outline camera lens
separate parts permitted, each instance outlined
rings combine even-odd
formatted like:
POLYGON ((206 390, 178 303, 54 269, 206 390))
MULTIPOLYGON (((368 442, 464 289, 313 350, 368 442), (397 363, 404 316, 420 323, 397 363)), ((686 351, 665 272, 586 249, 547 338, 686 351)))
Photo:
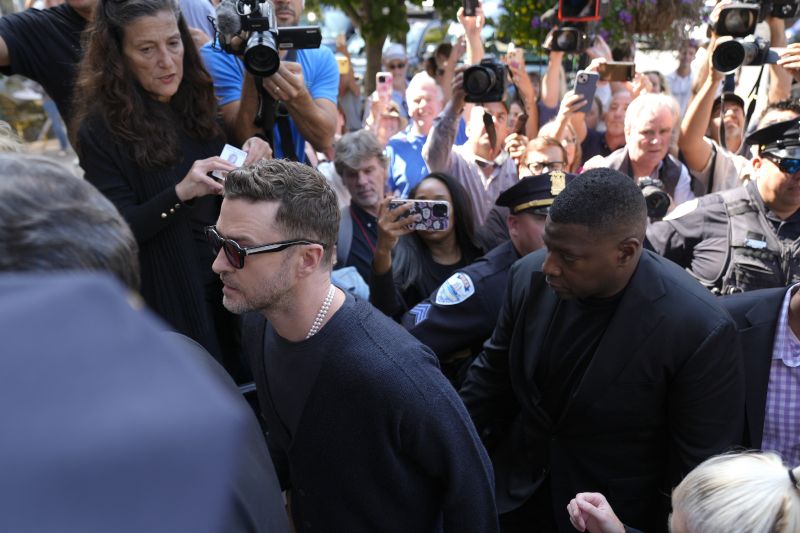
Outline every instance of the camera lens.
POLYGON ((439 218, 447 216, 447 206, 443 204, 434 204, 432 208, 432 213, 433 211, 434 216, 439 217, 439 218))
POLYGON ((577 50, 577 32, 569 30, 563 30, 558 32, 557 36, 555 38, 557 49, 565 51, 572 51, 577 50))
POLYGON ((278 69, 280 63, 273 35, 268 32, 253 32, 247 42, 247 44, 244 54, 244 62, 247 69, 254 75, 264 77, 274 74, 278 69))
POLYGON ((464 89, 468 95, 479 97, 486 94, 495 83, 495 73, 491 70, 482 66, 474 66, 467 70, 464 75, 464 89))
POLYGON ((733 40, 718 44, 713 53, 712 58, 713 68, 721 72, 730 72, 735 70, 742 65, 745 59, 745 48, 741 42, 733 40))

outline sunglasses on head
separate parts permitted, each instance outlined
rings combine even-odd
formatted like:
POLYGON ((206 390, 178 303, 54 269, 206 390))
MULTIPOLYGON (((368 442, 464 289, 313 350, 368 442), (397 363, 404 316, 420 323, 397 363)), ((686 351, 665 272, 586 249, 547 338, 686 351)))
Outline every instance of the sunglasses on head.
POLYGON ((220 249, 224 250, 225 255, 231 266, 238 269, 243 269, 246 256, 262 253, 268 253, 279 252, 292 246, 316 244, 325 247, 322 242, 306 239, 288 240, 267 244, 249 247, 243 247, 231 239, 226 239, 219 234, 215 226, 208 226, 206 229, 206 235, 208 240, 211 245, 215 255, 219 254, 220 249))
POLYGON ((771 153, 768 152, 760 154, 765 158, 776 164, 782 172, 789 174, 794 174, 800 171, 800 159, 794 158, 783 158, 771 153))

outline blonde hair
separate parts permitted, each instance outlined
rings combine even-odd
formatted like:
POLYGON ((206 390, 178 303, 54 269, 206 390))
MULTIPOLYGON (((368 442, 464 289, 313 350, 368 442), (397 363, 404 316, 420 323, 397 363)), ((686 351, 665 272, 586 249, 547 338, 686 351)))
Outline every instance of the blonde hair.
MULTIPOLYGON (((780 457, 773 453, 740 453, 712 457, 701 464, 686 477, 673 491, 672 498, 674 514, 678 515, 686 531, 694 533, 728 533, 734 531, 741 533, 790 533, 800 531, 800 488, 791 478, 789 469, 782 464, 780 457)), ((800 478, 800 467, 795 467, 792 472, 795 480, 800 478)))

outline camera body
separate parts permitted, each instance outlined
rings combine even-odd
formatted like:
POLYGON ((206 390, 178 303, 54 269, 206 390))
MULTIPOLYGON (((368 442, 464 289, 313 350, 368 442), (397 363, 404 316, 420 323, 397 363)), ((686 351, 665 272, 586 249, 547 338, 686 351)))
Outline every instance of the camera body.
POLYGON ((275 73, 280 65, 279 50, 320 48, 322 38, 320 28, 316 26, 277 27, 271 0, 224 0, 217 8, 217 20, 214 24, 220 46, 224 51, 242 56, 245 67, 255 76, 266 77, 275 73))
POLYGON ((592 44, 594 38, 589 36, 586 30, 586 26, 582 24, 577 24, 573 26, 555 27, 547 34, 543 44, 544 49, 551 51, 555 51, 579 54, 585 52, 592 44))
POLYGON ((473 65, 465 70, 463 76, 463 86, 466 93, 466 102, 473 103, 498 102, 503 100, 505 92, 507 72, 506 71, 506 66, 498 62, 494 56, 489 55, 482 60, 478 65, 473 65))
POLYGON ((667 214, 671 201, 669 194, 665 191, 663 182, 659 179, 649 178, 639 178, 637 183, 646 201, 647 211, 648 216, 652 221, 660 220, 667 214))
POLYGON ((771 49, 768 41, 760 37, 750 36, 744 39, 732 40, 718 44, 712 55, 712 64, 715 69, 721 72, 731 72, 742 66, 773 64, 777 63, 779 56, 776 49, 771 49))
POLYGON ((773 1, 745 0, 728 5, 721 9, 719 17, 713 29, 718 36, 731 36, 740 38, 754 33, 757 24, 769 16, 785 19, 797 17, 800 0, 783 0, 773 1))

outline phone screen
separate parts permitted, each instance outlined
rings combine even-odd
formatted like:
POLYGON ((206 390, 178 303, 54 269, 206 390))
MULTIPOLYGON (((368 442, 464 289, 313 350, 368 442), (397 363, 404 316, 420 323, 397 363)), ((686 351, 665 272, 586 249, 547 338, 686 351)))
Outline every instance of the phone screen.
POLYGON ((599 66, 600 81, 633 81, 635 73, 635 64, 632 62, 608 62, 599 66))

